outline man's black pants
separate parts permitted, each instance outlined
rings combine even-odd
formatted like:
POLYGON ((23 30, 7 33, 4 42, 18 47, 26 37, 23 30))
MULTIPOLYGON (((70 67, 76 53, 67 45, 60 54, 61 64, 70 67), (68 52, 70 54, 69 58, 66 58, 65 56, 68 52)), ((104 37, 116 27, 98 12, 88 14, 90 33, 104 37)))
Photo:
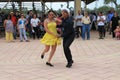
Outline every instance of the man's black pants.
POLYGON ((39 40, 39 34, 38 27, 33 27, 33 28, 35 32, 33 34, 33 38, 34 40, 36 35, 39 40))
POLYGON ((100 38, 106 37, 105 36, 105 30, 104 26, 98 26, 99 34, 100 38))
POLYGON ((63 39, 63 43, 64 53, 66 58, 68 62, 68 63, 72 61, 72 56, 70 48, 70 46, 74 40, 75 36, 74 32, 73 34, 70 35, 64 38, 63 39))
POLYGON ((76 32, 76 37, 78 37, 82 35, 82 26, 76 26, 75 30, 76 32), (80 29, 80 30, 79 31, 79 29, 80 29))

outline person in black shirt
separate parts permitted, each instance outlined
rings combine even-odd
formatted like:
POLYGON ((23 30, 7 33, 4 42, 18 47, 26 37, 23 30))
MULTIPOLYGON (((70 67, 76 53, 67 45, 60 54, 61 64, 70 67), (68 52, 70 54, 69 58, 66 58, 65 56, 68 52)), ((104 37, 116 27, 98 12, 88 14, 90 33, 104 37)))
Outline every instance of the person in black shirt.
POLYGON ((69 15, 68 11, 66 10, 62 10, 62 26, 63 34, 60 36, 63 37, 63 45, 64 53, 68 63, 67 63, 66 67, 69 68, 72 66, 73 62, 72 56, 70 48, 69 48, 72 43, 74 40, 75 36, 75 32, 73 27, 74 23, 73 20, 69 15))
POLYGON ((110 26, 112 30, 112 37, 115 38, 115 34, 114 31, 118 25, 118 20, 119 22, 120 18, 117 13, 116 11, 114 14, 114 15, 111 20, 110 25, 110 26))

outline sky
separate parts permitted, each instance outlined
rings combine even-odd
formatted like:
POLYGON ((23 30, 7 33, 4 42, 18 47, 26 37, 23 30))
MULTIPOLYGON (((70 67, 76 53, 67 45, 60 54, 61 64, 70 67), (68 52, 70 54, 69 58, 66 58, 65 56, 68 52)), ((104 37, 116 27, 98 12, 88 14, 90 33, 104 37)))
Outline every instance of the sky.
MULTIPOLYGON (((63 5, 62 9, 66 9, 67 4, 65 2, 61 2, 57 3, 55 2, 51 2, 53 3, 46 3, 46 4, 48 7, 54 9, 52 10, 56 10, 61 9, 61 4, 63 4, 63 5)), ((96 8, 94 7, 98 8, 102 6, 104 6, 104 0, 98 0, 96 3, 96 1, 91 3, 87 5, 87 8, 92 9, 96 8)), ((24 7, 28 7, 28 9, 32 9, 32 3, 30 2, 26 2, 22 4, 24 7)), ((41 10, 41 7, 40 2, 35 2, 35 6, 37 10, 41 10)), ((70 2, 69 3, 69 7, 74 7, 74 2, 72 1, 70 2)), ((2 7, 7 3, 0 3, 0 8, 4 8, 2 7)), ((83 9, 85 5, 82 1, 81 6, 83 9)), ((7 6, 9 9, 11 6, 10 2, 7 6)), ((109 4, 108 6, 115 6, 113 4, 109 4)), ((17 7, 17 4, 16 5, 17 7)))

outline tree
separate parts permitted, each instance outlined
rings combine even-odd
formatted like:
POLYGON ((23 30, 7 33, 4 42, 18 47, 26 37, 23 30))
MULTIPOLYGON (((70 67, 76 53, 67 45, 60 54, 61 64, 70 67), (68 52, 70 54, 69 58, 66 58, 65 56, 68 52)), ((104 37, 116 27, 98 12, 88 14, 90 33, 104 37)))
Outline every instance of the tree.
POLYGON ((120 3, 118 6, 118 13, 120 17, 120 3))
POLYGON ((118 7, 119 3, 118 5, 117 0, 104 0, 104 2, 105 4, 114 3, 117 10, 118 10, 118 7))
POLYGON ((97 13, 105 11, 104 12, 104 14, 108 14, 106 13, 110 10, 114 8, 113 7, 103 6, 101 8, 100 6, 97 10, 97 13))

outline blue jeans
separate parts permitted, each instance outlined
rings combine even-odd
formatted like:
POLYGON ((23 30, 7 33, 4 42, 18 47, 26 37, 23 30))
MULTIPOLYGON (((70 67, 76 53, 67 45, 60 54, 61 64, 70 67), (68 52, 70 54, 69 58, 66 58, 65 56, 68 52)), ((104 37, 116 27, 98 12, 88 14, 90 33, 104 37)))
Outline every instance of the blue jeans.
POLYGON ((87 38, 89 41, 90 37, 90 25, 88 24, 83 24, 82 31, 82 36, 83 40, 85 40, 85 36, 87 32, 87 38))
POLYGON ((20 33, 20 40, 23 40, 23 35, 24 37, 24 39, 27 40, 26 31, 24 28, 21 28, 19 29, 20 33))

